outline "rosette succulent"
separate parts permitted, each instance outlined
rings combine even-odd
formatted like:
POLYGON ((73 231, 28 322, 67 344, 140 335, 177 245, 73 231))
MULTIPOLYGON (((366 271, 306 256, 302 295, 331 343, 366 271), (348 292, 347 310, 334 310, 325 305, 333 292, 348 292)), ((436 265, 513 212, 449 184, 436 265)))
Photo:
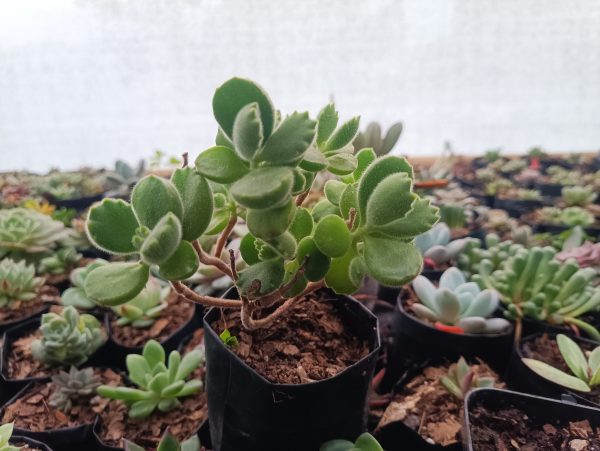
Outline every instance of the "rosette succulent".
POLYGON ((450 228, 444 223, 438 223, 428 231, 420 235, 415 238, 415 245, 421 252, 426 262, 432 262, 434 267, 448 263, 459 255, 466 247, 468 240, 463 238, 451 241, 451 235, 450 228))
POLYGON ((97 259, 84 267, 73 270, 70 275, 70 281, 72 285, 61 294, 61 303, 65 306, 72 306, 84 310, 88 310, 94 308, 97 304, 86 293, 84 287, 86 278, 91 271, 101 266, 108 264, 108 262, 102 259, 97 259))
POLYGON ((600 268, 600 243, 594 243, 587 241, 581 245, 581 246, 564 250, 556 255, 556 259, 560 262, 565 262, 571 259, 577 261, 578 265, 583 268, 587 267, 600 268))
POLYGON ((72 366, 68 372, 62 370, 59 374, 52 376, 52 381, 54 390, 49 400, 49 404, 64 412, 68 412, 71 408, 74 401, 84 398, 89 398, 96 394, 96 390, 100 385, 100 378, 91 367, 80 370, 72 366))
POLYGON ((213 98, 213 111, 219 126, 215 145, 198 155, 193 168, 188 166, 175 170, 169 180, 150 175, 141 179, 132 190, 131 202, 107 198, 91 208, 87 220, 88 235, 95 245, 113 254, 128 256, 129 261, 110 264, 91 271, 84 284, 87 295, 104 305, 119 305, 132 299, 146 286, 151 265, 183 298, 206 305, 241 309, 242 325, 249 329, 262 327, 283 313, 301 297, 326 285, 338 293, 351 293, 359 288, 364 277, 368 275, 385 285, 402 286, 421 271, 422 257, 412 242, 416 236, 429 230, 438 219, 437 209, 413 192, 413 169, 404 158, 389 156, 377 158, 373 149, 363 149, 355 154, 352 143, 359 126, 358 116, 338 125, 338 113, 333 105, 326 106, 314 120, 306 113, 279 114, 262 88, 249 80, 234 78, 219 87, 213 98), (181 282, 194 274, 201 263, 212 266, 231 278, 241 299, 226 300, 196 293, 181 282), (221 258, 222 250, 239 219, 244 220, 249 232, 240 241, 241 266, 221 258), (309 209, 302 204, 319 172, 330 178, 324 186, 325 197, 309 209), (201 244, 205 235, 218 235, 213 250, 201 244), (260 315, 272 307, 276 310, 266 315, 260 315))
POLYGON ((571 187, 566 187, 562 188, 562 197, 565 203, 569 206, 576 206, 583 207, 589 204, 593 203, 597 196, 592 187, 586 186, 573 186, 571 187))
POLYGON ((14 307, 17 301, 30 301, 37 297, 39 289, 44 285, 44 279, 40 277, 36 277, 33 265, 27 265, 24 261, 16 262, 8 258, 6 258, 0 261, 0 308, 9 308, 14 307))
POLYGON ((44 214, 24 208, 15 208, 11 209, 0 210, 0 259, 7 256, 17 259, 40 255, 54 248, 58 242, 68 236, 68 232, 63 223, 56 221, 44 214))
POLYGON ((458 362, 451 365, 447 375, 441 378, 440 382, 448 392, 455 396, 458 399, 463 400, 471 389, 480 388, 493 387, 496 381, 491 377, 478 377, 476 373, 469 366, 465 359, 461 357, 458 362))
POLYGON ((146 287, 135 297, 130 301, 112 308, 119 318, 116 323, 120 326, 131 325, 137 328, 143 328, 151 326, 167 306, 167 299, 171 291, 171 286, 162 287, 156 278, 150 277, 146 287))
POLYGON ((42 337, 32 342, 31 349, 33 357, 39 361, 51 365, 69 365, 78 366, 84 363, 107 339, 106 333, 99 322, 94 316, 87 314, 80 315, 74 307, 68 306, 59 314, 52 312, 44 314, 41 321, 40 329, 42 337))
POLYGON ((412 309, 417 317, 435 323, 437 327, 444 330, 446 326, 458 326, 457 332, 463 332, 475 334, 496 334, 504 332, 510 328, 510 324, 505 318, 490 318, 499 305, 499 295, 494 289, 481 289, 476 283, 468 282, 460 270, 456 268, 449 268, 442 274, 438 288, 424 276, 418 276, 412 281, 412 286, 417 297, 420 302, 412 305, 412 309))

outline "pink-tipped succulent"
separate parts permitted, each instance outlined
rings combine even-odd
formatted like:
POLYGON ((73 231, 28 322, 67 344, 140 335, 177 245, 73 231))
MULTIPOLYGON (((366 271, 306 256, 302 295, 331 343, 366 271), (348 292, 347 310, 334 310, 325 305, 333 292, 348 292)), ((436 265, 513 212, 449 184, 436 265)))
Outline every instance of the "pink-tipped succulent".
POLYGON ((563 251, 556 255, 556 259, 561 262, 565 262, 569 259, 575 259, 580 267, 591 267, 595 268, 600 267, 600 243, 594 243, 587 241, 582 245, 575 248, 563 251))

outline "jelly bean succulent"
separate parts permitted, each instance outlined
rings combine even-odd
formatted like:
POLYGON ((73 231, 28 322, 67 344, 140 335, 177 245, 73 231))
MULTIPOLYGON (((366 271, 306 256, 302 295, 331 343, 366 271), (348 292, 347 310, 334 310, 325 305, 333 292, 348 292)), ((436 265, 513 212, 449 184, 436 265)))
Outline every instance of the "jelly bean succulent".
POLYGON ((569 374, 546 363, 535 359, 523 358, 523 362, 532 370, 541 376, 550 381, 570 389, 581 392, 589 392, 596 388, 600 387, 600 345, 586 355, 576 342, 567 336, 562 334, 558 334, 556 339, 560 352, 564 360, 572 374, 569 374))
MULTIPOLYGON (((161 439, 155 451, 201 451, 201 444, 198 436, 195 435, 186 440, 181 442, 167 430, 161 439)), ((124 451, 147 451, 143 447, 127 440, 125 440, 124 451)))
POLYGON ((44 274, 52 274, 57 275, 66 273, 76 266, 83 256, 78 253, 74 247, 64 247, 50 255, 41 259, 38 268, 39 273, 44 274))
POLYGON ((79 314, 74 307, 68 306, 60 314, 52 312, 43 314, 40 327, 42 337, 32 342, 31 349, 33 357, 39 361, 51 365, 69 365, 78 366, 86 362, 91 355, 107 341, 107 335, 100 323, 94 316, 87 314, 79 314))
POLYGON ((452 395, 461 400, 465 398, 469 391, 476 388, 494 387, 495 381, 493 377, 478 377, 476 373, 470 368, 465 359, 461 357, 458 362, 451 365, 447 375, 441 378, 440 382, 452 395))
POLYGON ((80 370, 72 366, 68 372, 61 370, 59 374, 52 376, 53 391, 49 400, 49 404, 64 412, 70 411, 74 401, 76 401, 92 397, 96 393, 96 389, 100 386, 100 378, 91 367, 80 370))
POLYGON ((467 246, 468 240, 463 238, 451 241, 451 232, 449 226, 441 222, 432 227, 429 231, 415 237, 415 245, 421 252, 425 260, 427 266, 428 262, 431 266, 436 267, 448 263, 459 255, 467 246))
POLYGON ((457 265, 465 274, 469 276, 478 272, 481 261, 486 260, 490 262, 492 266, 492 271, 498 269, 506 259, 516 254, 519 249, 523 248, 522 244, 517 244, 509 240, 501 241, 497 234, 492 233, 486 235, 483 242, 481 240, 473 238, 469 239, 466 246, 457 258, 457 265))
POLYGON ((597 196, 597 195, 594 191, 593 187, 587 186, 573 186, 571 187, 566 187, 562 188, 561 194, 564 201, 568 206, 578 206, 583 207, 589 204, 593 203, 597 196))
POLYGON ((131 300, 118 306, 112 308, 118 317, 117 324, 120 326, 130 325, 137 328, 143 328, 151 326, 161 314, 161 312, 168 306, 167 299, 172 290, 170 286, 162 287, 156 278, 150 277, 146 287, 136 296, 131 300))
POLYGON ((332 440, 322 444, 319 449, 319 451, 383 451, 383 449, 377 440, 372 435, 366 432, 359 436, 355 442, 353 442, 346 440, 332 440))
POLYGON ((390 126, 384 136, 380 124, 376 122, 373 122, 369 124, 364 132, 359 132, 354 139, 353 144, 356 149, 368 148, 372 148, 377 156, 382 156, 390 153, 398 141, 403 129, 402 123, 398 122, 390 126))
POLYGON ((141 355, 135 354, 129 354, 126 359, 129 379, 139 388, 123 387, 118 387, 103 385, 96 389, 99 395, 106 398, 123 400, 129 408, 128 414, 132 418, 146 418, 157 409, 163 413, 172 410, 182 405, 179 399, 195 394, 202 390, 203 384, 201 380, 197 379, 186 380, 191 373, 202 364, 203 354, 197 350, 190 351, 182 358, 178 351, 172 351, 169 355, 167 364, 164 349, 156 340, 149 340, 144 347, 141 355))
POLYGON ((438 328, 446 331, 446 326, 457 326, 456 332, 461 333, 484 334, 497 334, 506 331, 510 328, 510 324, 505 318, 490 318, 499 305, 499 295, 494 289, 481 289, 476 283, 467 281, 459 269, 452 267, 443 272, 438 288, 424 276, 418 276, 412 281, 412 286, 420 303, 413 304, 412 309, 417 317, 435 323, 438 328))
POLYGON ((39 257, 55 247, 60 241, 68 236, 68 232, 63 223, 54 220, 50 217, 36 211, 24 208, 14 208, 10 209, 0 210, 0 258, 9 257, 16 259, 39 257))
POLYGON ((0 308, 13 308, 17 306, 18 301, 29 301, 34 299, 38 296, 38 292, 44 284, 44 279, 40 277, 35 277, 35 270, 33 265, 27 265, 24 261, 16 262, 9 258, 6 258, 0 261, 0 308))
POLYGON ((358 289, 367 274, 385 285, 402 286, 421 271, 422 257, 412 242, 416 236, 429 230, 438 219, 437 209, 413 192, 413 169, 404 158, 392 156, 377 157, 373 149, 362 149, 355 154, 352 144, 360 124, 357 117, 338 125, 338 113, 333 105, 326 106, 314 120, 306 113, 293 113, 285 117, 275 110, 267 94, 257 85, 249 80, 234 78, 219 86, 213 98, 213 111, 219 126, 215 145, 200 154, 191 168, 184 159, 183 167, 175 170, 169 180, 150 175, 141 179, 132 190, 131 202, 106 198, 91 208, 87 220, 88 235, 95 245, 113 254, 126 255, 131 261, 110 264, 91 271, 85 282, 85 292, 101 304, 114 306, 129 301, 139 293, 147 283, 151 265, 184 298, 204 305, 241 309, 241 322, 246 329, 255 329, 267 325, 306 295, 326 285, 338 293, 350 293, 358 289), (196 272, 200 263, 214 267, 231 278, 239 294, 239 299, 222 299, 196 293, 182 282, 196 272), (248 230, 238 246, 245 266, 235 265, 235 258, 221 259, 224 247, 238 221, 244 221, 248 230), (318 173, 327 174, 329 179, 324 186, 324 197, 310 209, 302 205, 318 173), (218 235, 212 248, 202 245, 207 236, 218 235))
POLYGON ((526 317, 556 325, 571 325, 576 326, 595 339, 600 339, 598 329, 579 318, 586 313, 595 310, 600 304, 600 288, 594 287, 593 282, 597 275, 596 271, 591 268, 580 268, 574 259, 561 263, 554 258, 557 252, 553 247, 534 247, 529 249, 521 248, 508 258, 495 270, 491 261, 487 259, 480 260, 476 273, 471 278, 483 288, 494 288, 501 294, 501 298, 507 307, 506 315, 510 318, 520 320, 526 317))
POLYGON ((14 425, 14 423, 7 423, 0 426, 0 451, 20 451, 21 447, 14 446, 10 444, 10 440, 12 436, 14 425))
POLYGON ((101 259, 97 259, 84 267, 75 269, 70 273, 70 281, 72 285, 61 294, 61 304, 65 306, 72 306, 82 310, 88 310, 94 308, 97 304, 85 293, 84 285, 88 274, 93 270, 109 263, 105 260, 101 259))

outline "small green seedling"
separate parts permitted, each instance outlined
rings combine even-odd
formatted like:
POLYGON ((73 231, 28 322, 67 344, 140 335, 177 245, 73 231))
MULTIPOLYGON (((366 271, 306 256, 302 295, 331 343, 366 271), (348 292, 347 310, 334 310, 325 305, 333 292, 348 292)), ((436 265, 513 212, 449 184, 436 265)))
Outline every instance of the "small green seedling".
POLYGON ((453 395, 460 400, 464 399, 469 391, 475 388, 493 387, 495 382, 494 378, 488 377, 478 377, 475 373, 469 366, 464 358, 462 356, 458 362, 450 366, 447 376, 441 378, 440 383, 453 395))
POLYGON ((239 344, 238 340, 236 336, 232 335, 228 329, 224 329, 219 336, 221 340, 226 346, 230 348, 237 347, 239 344))
POLYGON ((321 445, 319 451, 384 451, 383 449, 376 439, 369 433, 365 432, 357 438, 357 439, 354 443, 347 440, 335 440, 329 441, 321 445))

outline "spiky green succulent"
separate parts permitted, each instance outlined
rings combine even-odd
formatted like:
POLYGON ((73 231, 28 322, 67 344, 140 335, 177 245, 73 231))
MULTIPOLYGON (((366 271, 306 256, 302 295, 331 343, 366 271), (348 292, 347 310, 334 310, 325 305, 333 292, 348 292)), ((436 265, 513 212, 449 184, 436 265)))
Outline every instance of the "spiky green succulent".
POLYGON ((73 306, 67 306, 60 314, 52 312, 43 314, 40 327, 42 337, 32 342, 31 349, 33 357, 39 361, 51 365, 69 365, 78 366, 86 362, 89 357, 101 346, 107 341, 107 335, 101 324, 94 316, 87 314, 79 314, 73 306))
POLYGON ((443 272, 438 288, 424 276, 418 276, 412 281, 412 286, 417 297, 420 302, 412 305, 413 311, 417 317, 438 324, 457 326, 467 333, 478 334, 496 334, 504 332, 510 328, 510 323, 504 318, 491 318, 499 305, 499 295, 494 289, 482 289, 475 283, 467 281, 459 269, 452 267, 443 272))
POLYGON ((75 267, 82 257, 74 247, 64 247, 55 252, 51 255, 41 259, 38 268, 39 273, 44 274, 64 274, 72 268, 75 267))
POLYGON ((593 203, 597 196, 592 186, 572 186, 570 187, 563 187, 561 194, 564 201, 568 206, 578 206, 583 207, 589 204, 593 203))
POLYGON ((201 352, 196 350, 189 352, 182 358, 178 351, 172 351, 169 355, 167 366, 164 348, 156 340, 149 340, 144 347, 142 355, 134 354, 129 354, 126 359, 129 379, 139 388, 117 387, 102 385, 97 390, 99 395, 106 398, 123 400, 129 408, 129 417, 134 418, 146 418, 156 409, 162 412, 173 410, 181 405, 180 399, 194 394, 202 390, 203 384, 201 380, 197 379, 186 380, 191 373, 202 364, 203 356, 201 352))
POLYGON ((14 425, 14 423, 7 423, 0 426, 0 451, 18 451, 22 449, 21 447, 14 446, 10 444, 10 440, 12 436, 14 425))
MULTIPOLYGON (((194 435, 181 443, 177 438, 171 434, 167 430, 161 439, 155 451, 200 451, 201 445, 198 435, 194 435)), ((144 448, 132 442, 125 440, 125 451, 146 451, 144 448)))
POLYGON ((582 172, 573 170, 568 170, 562 167, 557 165, 553 165, 548 168, 547 171, 549 182, 553 184, 557 184, 565 186, 574 186, 579 184, 582 179, 582 172))
POLYGON ((431 229, 415 238, 415 245, 421 252, 424 258, 428 259, 436 265, 441 265, 449 262, 458 256, 464 250, 469 240, 465 238, 451 241, 451 232, 449 226, 441 222, 432 227, 431 229))
POLYGON ((151 326, 160 316, 162 312, 167 306, 167 299, 172 289, 168 286, 161 286, 157 279, 150 277, 146 287, 135 297, 130 301, 112 308, 119 318, 116 323, 121 326, 130 325, 137 328, 143 328, 151 326))
POLYGON ((460 400, 464 400, 469 391, 476 388, 493 387, 496 381, 491 377, 478 377, 476 373, 471 369, 466 361, 463 357, 460 357, 459 361, 451 365, 449 369, 448 374, 440 379, 440 383, 453 395, 460 400))
POLYGON ((381 126, 376 122, 370 122, 364 132, 359 132, 354 139, 353 144, 356 149, 368 148, 372 148, 377 156, 382 156, 390 153, 398 141, 403 129, 403 125, 399 122, 392 124, 384 135, 381 126))
POLYGON ((68 232, 63 223, 53 220, 50 216, 25 208, 15 208, 11 209, 0 210, 0 258, 9 257, 21 259, 29 256, 42 254, 54 248, 60 240, 64 239, 68 236, 68 232))
POLYGON ((95 373, 94 368, 89 367, 80 370, 72 366, 68 372, 61 370, 59 374, 52 376, 53 391, 49 400, 49 404, 64 412, 71 410, 74 401, 88 398, 96 394, 96 389, 101 385, 100 376, 95 373))
POLYGON ((16 301, 29 301, 37 297, 39 289, 44 285, 44 279, 40 277, 35 277, 35 270, 33 265, 27 265, 24 261, 16 262, 9 258, 6 258, 0 261, 0 307, 6 307, 11 308, 16 301))

